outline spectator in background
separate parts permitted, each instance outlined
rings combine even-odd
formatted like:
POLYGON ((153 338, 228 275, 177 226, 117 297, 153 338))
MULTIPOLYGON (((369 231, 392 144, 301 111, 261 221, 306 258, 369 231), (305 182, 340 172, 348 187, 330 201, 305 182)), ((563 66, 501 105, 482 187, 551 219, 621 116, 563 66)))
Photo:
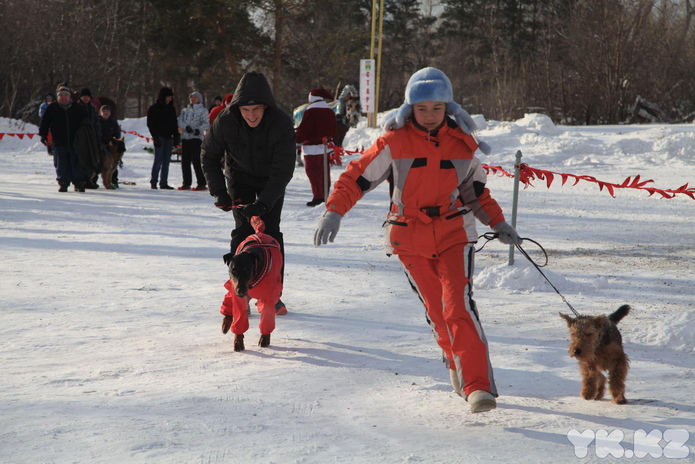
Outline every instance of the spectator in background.
MULTIPOLYGON (((48 106, 56 100, 53 94, 49 92, 45 95, 43 103, 40 105, 38 114, 40 119, 42 119, 48 106)), ((52 156, 52 137, 49 131, 46 143, 47 152, 49 156, 52 156)))
POLYGON ((201 167, 201 160, 200 155, 202 142, 206 131, 210 126, 209 121, 208 110, 202 105, 202 95, 198 92, 192 92, 189 97, 190 104, 183 109, 178 119, 178 126, 182 131, 182 152, 181 163, 183 184, 178 190, 191 190, 192 180, 191 163, 196 174, 197 186, 192 189, 198 191, 207 190, 205 177, 201 167))
POLYGON ((333 99, 332 95, 323 88, 312 90, 308 96, 310 104, 305 111, 301 122, 296 130, 296 142, 301 145, 304 156, 305 170, 311 184, 313 199, 305 205, 312 207, 316 206, 324 202, 327 197, 330 186, 330 171, 327 162, 324 162, 324 154, 333 152, 324 145, 323 138, 331 140, 336 132, 336 118, 333 111, 325 101, 333 99))
POLYGON ((225 95, 224 101, 220 104, 212 108, 209 114, 209 121, 211 125, 222 111, 230 105, 233 97, 233 93, 229 93, 225 95))
POLYGON ((55 99, 52 93, 47 93, 44 98, 44 102, 40 105, 39 110, 39 118, 43 118, 43 116, 47 108, 50 104, 54 102, 55 99))
POLYGON ((151 173, 150 184, 152 189, 157 189, 157 183, 159 178, 159 189, 173 190, 173 187, 168 185, 168 176, 173 144, 177 146, 180 140, 179 135, 176 111, 173 102, 174 93, 170 87, 162 87, 159 92, 158 97, 155 103, 149 107, 147 117, 147 124, 154 143, 154 160, 151 173))
POLYGON ((338 98, 338 111, 336 115, 337 128, 334 140, 334 145, 342 147, 344 139, 349 129, 357 126, 361 118, 361 107, 357 90, 353 85, 346 85, 338 98))
POLYGON ((48 135, 52 135, 54 161, 59 187, 59 192, 67 192, 68 187, 72 183, 76 192, 84 192, 84 177, 79 165, 78 158, 73 146, 76 130, 81 120, 87 115, 82 108, 73 103, 70 89, 64 85, 60 85, 57 90, 57 101, 52 103, 47 107, 40 124, 39 133, 43 144, 48 145, 48 135))
POLYGON ((212 111, 213 109, 214 108, 222 104, 223 103, 223 99, 222 97, 218 95, 219 96, 215 96, 213 100, 213 104, 208 108, 208 111, 212 111))
POLYGON ((96 189, 99 187, 98 182, 98 176, 101 169, 101 151, 100 146, 101 130, 101 126, 99 122, 99 116, 96 108, 92 103, 92 94, 89 88, 83 88, 79 94, 79 98, 76 104, 81 107, 85 115, 78 128, 76 135, 74 146, 82 169, 85 177, 85 188, 90 189, 96 189))

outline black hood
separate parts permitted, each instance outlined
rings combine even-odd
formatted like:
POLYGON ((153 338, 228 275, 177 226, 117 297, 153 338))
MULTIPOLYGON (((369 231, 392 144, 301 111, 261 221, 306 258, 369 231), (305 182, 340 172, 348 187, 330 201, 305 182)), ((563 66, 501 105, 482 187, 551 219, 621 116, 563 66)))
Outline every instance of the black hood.
POLYGON ((259 104, 265 104, 272 107, 276 106, 274 98, 268 82, 263 74, 259 72, 252 71, 247 73, 242 77, 237 86, 232 100, 230 106, 243 106, 259 104))
POLYGON ((163 103, 166 101, 166 97, 169 96, 174 96, 173 90, 168 87, 164 87, 160 89, 159 94, 157 100, 163 103))

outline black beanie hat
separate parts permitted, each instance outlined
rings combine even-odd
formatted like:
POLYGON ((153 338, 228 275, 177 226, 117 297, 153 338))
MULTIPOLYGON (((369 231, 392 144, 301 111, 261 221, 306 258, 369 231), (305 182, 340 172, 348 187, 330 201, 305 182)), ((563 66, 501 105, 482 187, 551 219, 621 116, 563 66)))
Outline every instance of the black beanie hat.
POLYGON ((89 88, 83 88, 80 92, 79 97, 86 96, 92 97, 92 94, 89 88))

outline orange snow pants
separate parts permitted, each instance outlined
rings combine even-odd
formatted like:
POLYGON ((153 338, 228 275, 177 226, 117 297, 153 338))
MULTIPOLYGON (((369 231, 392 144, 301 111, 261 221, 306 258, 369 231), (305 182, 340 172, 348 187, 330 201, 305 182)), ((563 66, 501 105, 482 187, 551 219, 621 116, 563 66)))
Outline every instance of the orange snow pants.
MULTIPOLYGON (((224 286, 228 291, 224 298, 220 312, 224 315, 229 315, 233 316, 233 322, 231 328, 231 332, 235 334, 243 334, 248 330, 249 326, 248 310, 249 308, 249 299, 245 297, 238 297, 233 288, 231 281, 227 281, 224 286)), ((269 299, 258 299, 258 308, 260 315, 259 330, 262 335, 271 334, 275 328, 275 317, 276 315, 275 304, 278 300, 274 295, 269 299)))
POLYGON ((459 393, 465 398, 476 390, 484 390, 497 396, 487 342, 479 320, 473 296, 471 278, 474 267, 475 248, 467 243, 451 247, 434 259, 416 255, 398 255, 411 285, 425 305, 427 320, 440 347, 449 369, 456 370, 463 391, 459 393))

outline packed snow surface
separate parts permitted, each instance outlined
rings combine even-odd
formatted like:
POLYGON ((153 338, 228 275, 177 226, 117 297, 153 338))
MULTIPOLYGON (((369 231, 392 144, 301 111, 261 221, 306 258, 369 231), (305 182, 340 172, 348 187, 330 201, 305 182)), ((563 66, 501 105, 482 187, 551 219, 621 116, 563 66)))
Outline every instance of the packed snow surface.
MULTIPOLYGON (((634 309, 620 324, 631 367, 627 381, 628 406, 579 398, 580 378, 576 362, 567 354, 568 330, 558 313, 571 311, 536 268, 517 252, 508 266, 508 248, 493 240, 476 255, 476 299, 489 344, 500 397, 495 411, 471 416, 467 403, 454 393, 417 297, 410 290, 397 258, 384 255, 381 227, 389 203, 386 184, 365 196, 344 218, 335 243, 318 249, 312 245, 313 230, 324 208, 307 208, 311 190, 303 169, 298 167, 287 191, 282 225, 286 244, 285 302, 290 314, 280 318, 269 349, 256 347, 258 315, 252 315, 246 352, 234 353, 231 336, 221 334, 219 309, 227 276, 221 256, 228 251, 232 217, 216 209, 208 192, 150 190, 149 175, 152 162, 145 139, 129 134, 120 180, 135 183, 116 190, 58 193, 52 161, 37 138, 4 137, 0 142, 0 306, 0 350, 4 370, 0 379, 0 463, 387 463, 532 463, 695 462, 695 312, 693 282, 695 271, 695 201, 684 194, 668 200, 642 190, 620 189, 614 198, 591 182, 546 185, 542 180, 520 192, 517 227, 521 235, 542 244, 550 260, 543 273, 575 309, 586 315, 608 314, 626 302, 634 309)), ((659 125, 574 127, 556 126, 545 116, 532 114, 513 122, 495 122, 476 115, 480 138, 494 147, 491 156, 479 155, 483 162, 512 172, 515 152, 522 151, 522 162, 539 169, 594 177, 614 184, 636 174, 665 190, 695 181, 695 125, 659 125)), ((511 221, 513 180, 490 173, 487 184, 511 221)), ((362 124, 347 134, 346 149, 368 147, 381 133, 362 124)), ((36 127, 1 118, 0 133, 36 133, 36 127)), ((121 121, 122 128, 149 136, 143 119, 121 121)), ((523 243, 532 258, 542 264, 542 252, 530 242, 523 243)), ((170 185, 181 185, 180 166, 171 164, 170 185)), ((345 166, 332 167, 334 181, 345 166)))

